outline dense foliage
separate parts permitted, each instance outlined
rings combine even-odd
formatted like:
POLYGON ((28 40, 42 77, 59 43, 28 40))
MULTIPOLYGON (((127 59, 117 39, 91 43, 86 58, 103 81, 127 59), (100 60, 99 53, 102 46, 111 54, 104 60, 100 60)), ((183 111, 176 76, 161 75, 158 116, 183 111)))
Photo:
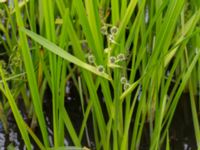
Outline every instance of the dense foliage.
POLYGON ((0 118, 5 130, 7 130, 7 117, 11 109, 27 149, 32 150, 30 136, 40 149, 79 149, 85 146, 92 149, 91 139, 95 140, 95 149, 115 150, 140 149, 144 128, 148 128, 149 136, 149 150, 155 150, 163 148, 169 150, 170 146, 169 129, 177 106, 183 93, 188 93, 190 97, 191 117, 193 121, 197 147, 200 150, 200 128, 199 123, 200 101, 200 32, 199 24, 200 14, 200 0, 194 0, 78 0, 10 0, 9 2, 0 0, 0 55, 1 59, 0 76, 0 88, 1 94, 0 109, 1 113, 0 118), (73 118, 66 106, 66 87, 69 80, 76 88, 79 103, 77 107, 82 109, 82 119, 78 130, 74 128, 73 118), (44 105, 52 105, 53 144, 49 142, 44 105), (23 101, 24 108, 23 113, 26 113, 30 121, 25 121, 19 107, 23 101), (48 103, 44 103, 45 92, 50 90, 51 98, 48 103), (42 135, 40 139, 33 131, 37 125, 42 135), (73 141, 68 145, 63 144, 67 136, 73 141), (87 127, 92 121, 92 128, 87 127), (147 122, 148 126, 144 126, 147 122))

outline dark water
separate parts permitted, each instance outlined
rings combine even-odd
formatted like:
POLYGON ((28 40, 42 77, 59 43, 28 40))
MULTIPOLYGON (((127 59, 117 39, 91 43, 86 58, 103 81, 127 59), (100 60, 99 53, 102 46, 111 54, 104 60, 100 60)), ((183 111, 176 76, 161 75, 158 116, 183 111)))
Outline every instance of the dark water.
MULTIPOLYGON (((192 114, 191 114, 189 97, 186 93, 186 95, 182 96, 177 107, 172 123, 170 130, 170 138, 171 150, 196 150, 197 148, 195 139, 194 130, 192 119, 192 114)), ((66 89, 66 98, 65 105, 67 110, 76 130, 79 131, 81 123, 83 118, 79 99, 77 92, 71 81, 68 81, 66 89)), ((12 144, 16 150, 21 150, 25 149, 24 147, 24 143, 14 120, 11 113, 8 119, 9 127, 9 132, 5 133, 3 129, 1 122, 0 125, 0 150, 7 149, 8 145, 12 144)), ((46 93, 45 97, 44 106, 45 113, 46 117, 46 122, 48 127, 49 137, 50 144, 53 145, 53 139, 52 122, 51 102, 51 97, 49 93, 46 93)), ((87 142, 86 137, 82 144, 92 148, 90 149, 95 149, 94 138, 92 132, 92 119, 89 119, 88 124, 89 133, 89 137, 90 143, 87 142)), ((141 145, 141 150, 148 150, 149 146, 148 135, 146 140, 142 138, 141 145)), ((65 145, 72 145, 71 139, 67 137, 69 137, 66 130, 66 136, 65 145)), ((32 140, 33 144, 33 149, 39 149, 32 140)), ((39 133, 35 133, 40 137, 39 133)), ((35 131, 39 131, 37 128, 35 131)))
MULTIPOLYGON (((170 131, 170 135, 171 149, 174 150, 197 150, 196 140, 195 139, 194 128, 192 118, 190 102, 189 96, 188 94, 184 94, 180 99, 179 105, 177 106, 175 114, 173 118, 173 119, 170 131)), ((200 115, 199 118, 200 120, 200 115)))

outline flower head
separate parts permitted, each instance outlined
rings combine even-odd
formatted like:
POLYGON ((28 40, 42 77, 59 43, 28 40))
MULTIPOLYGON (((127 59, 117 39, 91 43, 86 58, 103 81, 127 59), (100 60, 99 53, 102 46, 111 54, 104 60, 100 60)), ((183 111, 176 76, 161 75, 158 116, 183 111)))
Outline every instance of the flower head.
POLYGON ((127 83, 127 79, 123 76, 123 78, 122 76, 120 80, 121 84, 123 84, 127 83))
POLYGON ((104 65, 99 65, 97 68, 98 72, 103 73, 105 70, 103 66, 104 65))
POLYGON ((118 28, 115 26, 114 26, 110 29, 110 33, 113 35, 116 35, 118 31, 118 28))

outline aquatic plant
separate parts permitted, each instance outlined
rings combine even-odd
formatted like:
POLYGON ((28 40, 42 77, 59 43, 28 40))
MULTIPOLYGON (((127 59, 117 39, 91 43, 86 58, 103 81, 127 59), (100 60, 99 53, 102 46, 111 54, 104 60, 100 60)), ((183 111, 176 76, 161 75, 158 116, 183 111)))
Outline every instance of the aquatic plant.
POLYGON ((148 128, 149 150, 165 149, 170 149, 170 126, 182 94, 189 93, 192 113, 190 114, 193 120, 197 149, 200 150, 200 130, 198 114, 200 110, 199 88, 200 84, 200 55, 199 34, 200 4, 198 0, 188 1, 178 0, 174 1, 166 0, 149 1, 145 0, 120 0, 74 0, 70 1, 58 0, 45 0, 39 1, 33 0, 0 1, 0 43, 2 60, 0 70, 0 89, 3 99, 0 103, 0 112, 4 112, 0 117, 5 129, 7 129, 6 113, 11 109, 27 149, 31 149, 31 137, 40 149, 85 149, 93 147, 90 141, 94 141, 95 149, 115 150, 136 149, 142 149, 142 138, 146 128, 148 128), (66 105, 66 87, 69 80, 73 82, 80 99, 78 108, 81 108, 82 119, 78 130, 66 105), (53 143, 50 143, 45 117, 46 113, 44 107, 48 103, 44 102, 46 91, 50 91, 49 105, 51 105, 53 133, 53 143), (31 123, 25 121, 20 111, 18 98, 21 97, 25 108, 24 113, 28 114, 31 123), (41 138, 33 132, 36 126, 40 128, 41 138), (64 143, 67 136, 71 141, 70 146, 64 143), (89 126, 92 121, 91 129, 89 126))

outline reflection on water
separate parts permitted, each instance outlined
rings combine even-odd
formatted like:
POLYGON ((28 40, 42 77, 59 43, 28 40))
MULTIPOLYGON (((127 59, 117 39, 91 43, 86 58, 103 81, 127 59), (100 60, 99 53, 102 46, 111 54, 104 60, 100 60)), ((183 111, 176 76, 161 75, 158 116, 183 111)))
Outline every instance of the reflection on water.
POLYGON ((21 138, 17 129, 15 125, 14 124, 12 129, 10 126, 9 133, 7 134, 4 133, 2 125, 0 125, 0 150, 6 150, 10 143, 11 144, 15 147, 15 150, 23 150, 25 148, 21 138))
MULTIPOLYGON (((194 133, 194 129, 191 114, 189 97, 188 95, 184 95, 180 100, 176 110, 175 115, 173 119, 172 124, 170 128, 170 142, 171 150, 195 150, 197 149, 195 137, 194 133)), ((9 123, 9 133, 5 134, 3 130, 2 124, 0 122, 0 150, 6 150, 8 146, 8 145, 12 144, 15 148, 15 150, 25 150, 25 146, 18 129, 13 119, 12 117, 12 119, 8 119, 9 123)), ((80 103, 78 98, 77 97, 77 92, 75 92, 74 87, 70 84, 72 83, 67 83, 68 87, 66 89, 66 95, 67 95, 65 105, 72 119, 72 121, 76 130, 79 131, 81 123, 82 118, 80 117, 82 113, 82 111, 77 107, 80 103), (70 100, 67 98, 68 97, 70 97, 70 100)), ((47 95, 46 98, 45 103, 48 103, 48 105, 44 105, 45 114, 46 118, 46 123, 48 127, 47 129, 48 129, 50 145, 53 146, 53 138, 52 123, 52 119, 51 104, 49 104, 51 97, 47 97, 50 95, 47 95)), ((147 140, 143 140, 141 143, 141 150, 148 150, 149 148, 148 136, 147 135, 147 140)), ((64 142, 66 146, 72 144, 69 138, 66 138, 64 142)), ((91 144, 94 139, 92 133, 89 131, 90 140, 91 144)), ((40 133, 36 133, 40 130, 35 129, 35 133, 41 140, 41 136, 40 133)), ((36 150, 38 149, 32 140, 33 147, 31 148, 36 150)), ((91 123, 92 125, 92 120, 87 121, 89 122, 88 127, 91 123)), ((92 126, 87 129, 92 131, 92 126)), ((85 140, 84 145, 88 145, 88 144, 85 140)), ((92 147, 94 148, 95 147, 94 143, 92 147)), ((148 125, 144 127, 148 127, 148 125)))
POLYGON ((1 133, 0 134, 0 150, 4 150, 5 140, 5 134, 1 133))
POLYGON ((13 131, 13 129, 10 129, 9 136, 9 141, 15 145, 17 149, 18 147, 19 149, 20 143, 18 140, 18 133, 13 131))
POLYGON ((190 102, 189 95, 185 94, 180 98, 180 99, 179 103, 176 109, 175 115, 173 118, 172 124, 170 130, 170 139, 172 150, 196 150, 197 148, 195 136, 194 131, 194 129, 192 117, 190 106, 190 102))
MULTIPOLYGON (((0 150, 7 150, 8 146, 12 144, 14 146, 15 150, 26 150, 24 143, 21 137, 21 135, 15 123, 14 122, 10 122, 9 125, 9 133, 6 134, 3 129, 3 127, 0 121, 0 150)), ((53 132, 50 127, 50 120, 47 116, 46 119, 46 121, 48 126, 49 126, 47 129, 49 134, 49 141, 51 146, 53 146, 53 132)), ((32 150, 38 150, 38 148, 34 143, 33 145, 34 141, 32 141, 32 150)), ((67 147, 68 144, 68 141, 66 140, 65 139, 64 143, 67 147)), ((35 130, 36 132, 37 135, 37 130, 35 130)))

